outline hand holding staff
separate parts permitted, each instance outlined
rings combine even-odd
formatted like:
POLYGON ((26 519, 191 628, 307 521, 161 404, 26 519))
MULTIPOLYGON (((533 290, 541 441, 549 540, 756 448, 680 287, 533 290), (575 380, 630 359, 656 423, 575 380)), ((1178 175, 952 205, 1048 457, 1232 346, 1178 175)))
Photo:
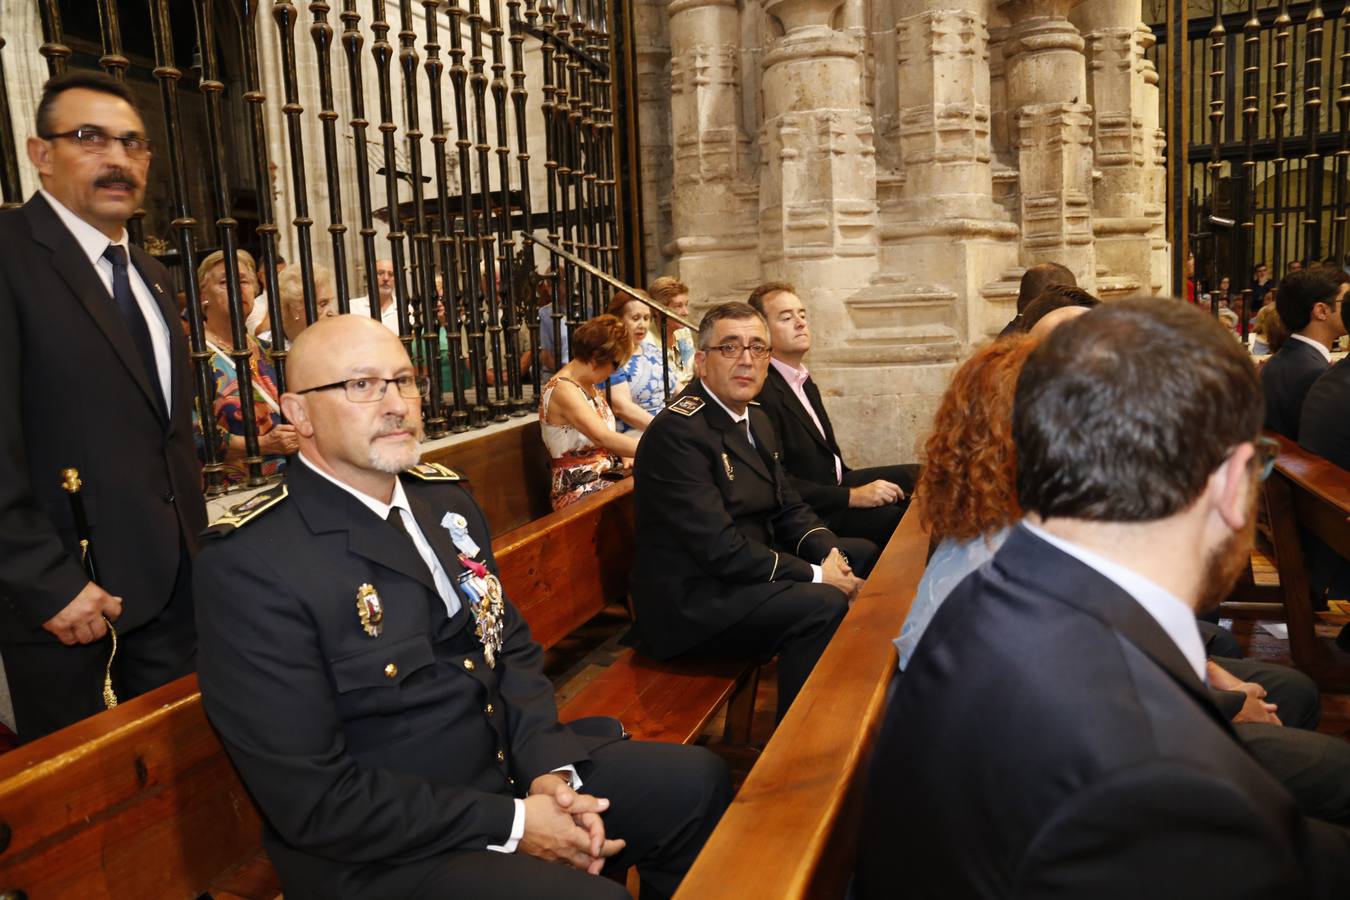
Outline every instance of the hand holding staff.
POLYGON ((103 696, 105 707, 111 709, 119 703, 111 683, 111 666, 117 650, 117 636, 111 622, 121 615, 122 601, 104 590, 96 583, 97 576, 90 531, 80 491, 83 486, 77 469, 69 468, 62 471, 62 486, 67 492, 70 500, 77 538, 79 542, 81 563, 90 579, 90 583, 59 613, 44 624, 44 628, 55 635, 65 644, 90 643, 102 639, 105 633, 112 634, 112 645, 105 673, 103 696))

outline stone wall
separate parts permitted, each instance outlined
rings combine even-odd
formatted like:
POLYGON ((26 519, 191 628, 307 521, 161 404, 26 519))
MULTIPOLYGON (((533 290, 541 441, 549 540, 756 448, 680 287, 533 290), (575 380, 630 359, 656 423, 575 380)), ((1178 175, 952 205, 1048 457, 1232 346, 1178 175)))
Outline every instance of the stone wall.
POLYGON ((1152 40, 1136 0, 650 0, 637 5, 641 140, 644 148, 644 233, 650 276, 672 272, 691 285, 696 308, 743 297, 760 279, 790 279, 813 312, 815 346, 808 362, 828 399, 846 453, 854 466, 913 459, 950 372, 972 347, 997 333, 1014 313, 1018 280, 1028 265, 1051 260, 1070 266, 1083 286, 1106 298, 1159 291, 1167 267, 1157 73, 1143 55, 1152 40))

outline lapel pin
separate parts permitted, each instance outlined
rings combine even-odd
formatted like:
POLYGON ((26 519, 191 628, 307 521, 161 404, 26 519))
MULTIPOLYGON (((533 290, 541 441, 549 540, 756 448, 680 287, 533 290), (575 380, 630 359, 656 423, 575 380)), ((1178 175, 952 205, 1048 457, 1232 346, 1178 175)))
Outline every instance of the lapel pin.
POLYGON ((721 457, 728 480, 734 480, 735 476, 733 467, 727 453, 723 452, 721 457))
POLYGON ((366 634, 372 637, 377 637, 381 634, 383 625, 383 615, 382 602, 378 594, 372 585, 364 582, 358 589, 356 606, 362 627, 366 634))

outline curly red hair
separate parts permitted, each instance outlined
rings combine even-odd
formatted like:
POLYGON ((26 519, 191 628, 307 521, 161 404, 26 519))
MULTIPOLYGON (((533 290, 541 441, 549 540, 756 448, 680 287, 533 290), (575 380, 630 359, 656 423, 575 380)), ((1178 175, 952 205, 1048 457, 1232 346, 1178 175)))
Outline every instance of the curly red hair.
POLYGON ((1039 343, 1039 339, 1019 334, 1002 338, 977 351, 957 370, 936 414, 932 433, 925 443, 925 462, 915 493, 922 522, 929 527, 932 539, 968 540, 997 531, 1020 518, 1016 489, 1015 451, 1011 432, 1013 404, 1017 379, 1029 354, 1039 343))

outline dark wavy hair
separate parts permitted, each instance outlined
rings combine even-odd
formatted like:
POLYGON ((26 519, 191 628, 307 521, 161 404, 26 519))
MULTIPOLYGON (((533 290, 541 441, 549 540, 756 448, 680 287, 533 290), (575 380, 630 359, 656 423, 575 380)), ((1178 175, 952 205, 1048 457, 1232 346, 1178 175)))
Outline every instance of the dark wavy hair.
POLYGON ((1011 334, 978 350, 958 369, 940 403, 924 453, 925 462, 914 494, 922 522, 929 527, 932 539, 967 540, 997 531, 1021 517, 1016 497, 1016 462, 1011 430, 1013 401, 1018 377, 1025 362, 1040 340, 1023 334, 1011 334))
POLYGON ((1022 509, 1045 518, 1064 517, 1107 522, 1147 522, 1169 517, 1189 507, 1204 490, 1210 476, 1236 446, 1258 437, 1264 417, 1264 403, 1256 370, 1241 345, 1211 315, 1189 304, 1169 299, 1132 299, 1105 304, 1059 327, 1029 356, 1018 383, 1012 420, 1017 459, 1017 496, 1022 509))

